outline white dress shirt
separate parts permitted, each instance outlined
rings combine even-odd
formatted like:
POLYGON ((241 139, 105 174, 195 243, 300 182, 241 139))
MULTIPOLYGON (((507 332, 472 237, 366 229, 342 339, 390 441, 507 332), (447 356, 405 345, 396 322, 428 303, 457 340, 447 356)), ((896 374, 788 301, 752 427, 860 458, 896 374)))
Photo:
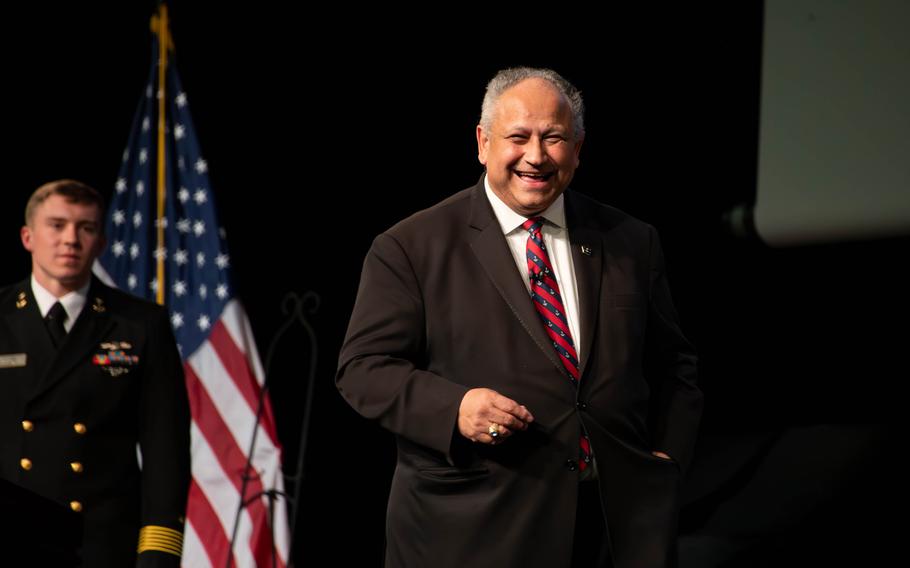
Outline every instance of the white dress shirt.
MULTIPOLYGON (((561 295, 573 342, 580 361, 582 354, 580 350, 581 340, 579 324, 579 308, 575 274, 571 253, 571 247, 565 218, 564 195, 560 195, 551 206, 540 214, 546 221, 541 228, 541 232, 561 295)), ((511 250, 519 272, 530 296, 531 292, 526 252, 528 233, 521 226, 528 218, 516 213, 494 193, 485 176, 484 181, 485 191, 511 250)))
POLYGON ((31 285, 32 291, 38 305, 42 318, 46 317, 53 304, 59 301, 68 315, 64 322, 64 327, 67 332, 71 330, 76 320, 80 314, 86 302, 88 289, 90 284, 90 280, 83 286, 77 290, 70 292, 59 298, 56 297, 39 284, 33 274, 31 277, 31 285))

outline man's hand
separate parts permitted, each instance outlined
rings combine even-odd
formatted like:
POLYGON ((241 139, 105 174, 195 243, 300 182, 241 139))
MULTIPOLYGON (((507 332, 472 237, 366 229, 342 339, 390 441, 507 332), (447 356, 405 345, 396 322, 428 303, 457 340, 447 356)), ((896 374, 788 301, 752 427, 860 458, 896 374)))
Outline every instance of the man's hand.
POLYGON ((655 456, 664 459, 673 461, 673 458, 667 454, 663 452, 654 450, 656 451, 654 451, 650 452, 655 456))
POLYGON ((476 388, 468 391, 463 398, 459 408, 458 421, 458 427, 461 434, 472 441, 490 444, 497 444, 510 436, 513 432, 526 429, 534 419, 526 407, 490 389, 484 388, 476 388), (491 436, 491 427, 498 433, 495 437, 491 436))

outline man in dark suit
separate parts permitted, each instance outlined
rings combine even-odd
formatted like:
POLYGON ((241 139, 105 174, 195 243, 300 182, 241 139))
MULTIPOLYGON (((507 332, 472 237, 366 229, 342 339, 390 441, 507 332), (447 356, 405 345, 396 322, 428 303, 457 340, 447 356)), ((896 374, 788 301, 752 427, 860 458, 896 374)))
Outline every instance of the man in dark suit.
POLYGON ((501 71, 488 85, 477 133, 479 159, 487 168, 478 184, 404 220, 376 238, 364 264, 358 295, 340 357, 337 386, 354 409, 396 434, 399 455, 388 507, 386 564, 395 567, 661 567, 674 564, 679 479, 690 460, 703 400, 696 384, 695 352, 680 330, 667 282, 656 230, 622 212, 567 189, 578 163, 584 135, 582 97, 573 86, 552 70, 520 68, 501 71))
POLYGON ((102 232, 103 201, 97 191, 74 180, 60 180, 38 187, 28 202, 21 239, 32 258, 32 277, 0 293, 0 476, 66 506, 83 517, 82 565, 88 567, 179 566, 185 506, 189 480, 189 412, 182 367, 165 309, 108 287, 91 276, 91 266, 105 244, 102 232))

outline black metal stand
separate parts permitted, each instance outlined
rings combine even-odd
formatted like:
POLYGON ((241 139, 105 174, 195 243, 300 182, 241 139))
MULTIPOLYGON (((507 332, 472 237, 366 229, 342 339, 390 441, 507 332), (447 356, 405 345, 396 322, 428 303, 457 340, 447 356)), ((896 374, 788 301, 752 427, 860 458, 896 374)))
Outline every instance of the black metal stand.
POLYGON ((290 520, 290 542, 288 560, 288 568, 293 566, 296 526, 298 514, 297 507, 299 503, 303 478, 315 380, 318 346, 317 338, 314 330, 307 318, 307 314, 312 315, 319 309, 320 297, 310 290, 301 297, 292 292, 286 294, 282 301, 282 311, 287 317, 270 342, 265 361, 265 376, 257 404, 256 420, 242 478, 241 501, 236 512, 226 564, 226 568, 231 568, 234 548, 240 518, 244 509, 264 496, 268 497, 269 509, 269 530, 272 536, 272 567, 277 566, 277 552, 275 548, 274 529, 274 503, 280 498, 287 500, 290 520), (307 380, 307 392, 302 421, 302 429, 297 467, 293 476, 285 476, 285 479, 294 483, 294 496, 290 497, 287 493, 273 488, 266 489, 254 495, 247 497, 246 492, 249 481, 253 478, 251 474, 253 457, 266 395, 272 378, 272 361, 277 344, 295 321, 301 324, 305 330, 310 341, 311 354, 307 380))

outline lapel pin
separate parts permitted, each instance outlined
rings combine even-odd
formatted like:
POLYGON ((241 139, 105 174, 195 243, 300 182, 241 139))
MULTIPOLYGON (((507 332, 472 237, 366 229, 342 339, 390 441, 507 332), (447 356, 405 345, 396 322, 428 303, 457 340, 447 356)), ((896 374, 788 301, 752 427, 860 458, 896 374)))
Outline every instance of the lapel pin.
POLYGON ((105 311, 106 309, 101 298, 96 297, 94 303, 92 307, 95 312, 101 313, 105 311))
POLYGON ((581 252, 586 256, 591 256, 592 254, 592 248, 586 245, 581 245, 581 252))

